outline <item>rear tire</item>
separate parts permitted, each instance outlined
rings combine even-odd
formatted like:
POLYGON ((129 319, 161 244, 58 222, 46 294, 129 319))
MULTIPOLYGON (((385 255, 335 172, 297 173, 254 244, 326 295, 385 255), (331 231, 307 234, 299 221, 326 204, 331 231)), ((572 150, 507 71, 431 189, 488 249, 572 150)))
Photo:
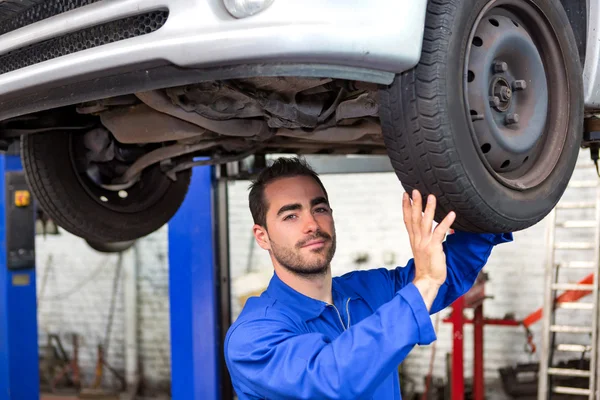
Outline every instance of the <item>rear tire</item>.
POLYGON ((93 249, 98 252, 111 254, 114 253, 121 253, 126 251, 132 247, 135 243, 135 240, 123 242, 101 243, 86 240, 86 243, 93 249))
POLYGON ((429 0, 421 60, 415 68, 398 76, 390 86, 382 90, 380 115, 386 146, 396 173, 406 190, 418 189, 423 195, 434 194, 438 199, 437 222, 452 210, 457 213, 454 229, 476 232, 511 232, 530 227, 545 217, 560 199, 574 170, 582 138, 584 109, 582 74, 576 42, 566 14, 558 0, 429 0), (517 91, 516 80, 533 66, 541 68, 541 75, 530 71, 527 90, 517 91), (489 87, 492 97, 504 90, 501 104, 492 101, 486 91, 489 87), (508 114, 521 112, 521 122, 510 122, 508 114), (508 66, 491 67, 494 60, 505 61, 508 66), (511 90, 502 89, 503 82, 508 82, 511 90))
POLYGON ((178 173, 176 181, 172 181, 155 166, 144 171, 140 179, 130 190, 138 195, 119 205, 118 195, 111 196, 111 201, 104 203, 98 198, 103 193, 98 187, 94 188, 76 170, 71 150, 74 134, 61 132, 49 132, 26 135, 21 138, 21 156, 28 183, 32 192, 42 208, 54 222, 69 232, 93 243, 106 243, 131 241, 149 234, 160 228, 172 218, 185 198, 191 178, 191 170, 178 173))

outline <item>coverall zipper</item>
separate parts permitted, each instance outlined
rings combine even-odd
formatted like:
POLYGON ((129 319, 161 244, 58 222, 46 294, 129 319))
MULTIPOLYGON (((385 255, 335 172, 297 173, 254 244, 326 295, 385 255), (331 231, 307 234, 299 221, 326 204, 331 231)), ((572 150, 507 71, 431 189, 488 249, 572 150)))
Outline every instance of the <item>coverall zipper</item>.
POLYGON ((350 299, 349 297, 346 303, 346 308, 348 319, 348 327, 345 326, 343 322, 343 320, 339 311, 335 305, 333 304, 328 305, 332 307, 336 310, 336 311, 338 315, 339 319, 344 330, 348 329, 350 327, 350 323, 349 304, 350 299))
POLYGON ((350 326, 350 321, 349 304, 350 299, 349 297, 346 304, 346 308, 348 319, 348 330, 350 326))

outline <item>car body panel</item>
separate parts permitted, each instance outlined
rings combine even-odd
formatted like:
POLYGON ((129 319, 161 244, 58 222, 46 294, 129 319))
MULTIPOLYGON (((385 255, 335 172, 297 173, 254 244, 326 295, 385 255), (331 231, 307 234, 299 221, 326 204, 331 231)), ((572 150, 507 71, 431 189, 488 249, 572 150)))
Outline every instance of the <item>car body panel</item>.
POLYGON ((588 16, 587 20, 588 34, 586 48, 586 54, 583 72, 584 96, 584 101, 586 109, 596 109, 600 108, 600 70, 599 66, 600 62, 600 0, 587 0, 587 12, 588 16))
MULTIPOLYGON (((165 63, 187 68, 206 68, 258 63, 310 63, 371 70, 385 73, 386 80, 390 82, 396 74, 411 68, 418 62, 421 50, 427 0, 396 1, 392 0, 350 0, 342 2, 334 0, 276 0, 272 6, 260 13, 246 19, 236 19, 228 13, 221 0, 119 0, 99 2, 55 16, 0 36, 0 55, 46 40, 110 21, 160 9, 168 9, 169 17, 164 26, 157 31, 65 55, 0 75, 0 96, 33 88, 51 85, 106 71, 126 70, 147 63, 165 63)), ((371 77, 366 73, 365 81, 371 77)))

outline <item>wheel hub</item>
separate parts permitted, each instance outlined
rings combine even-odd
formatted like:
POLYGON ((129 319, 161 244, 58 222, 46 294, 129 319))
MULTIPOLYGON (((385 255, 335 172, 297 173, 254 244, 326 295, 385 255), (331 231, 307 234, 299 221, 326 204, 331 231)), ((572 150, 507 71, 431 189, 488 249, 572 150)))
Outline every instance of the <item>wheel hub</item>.
POLYGON ((511 104, 512 95, 512 91, 510 85, 507 80, 501 77, 496 77, 493 81, 490 90, 490 95, 492 98, 492 104, 495 110, 499 112, 503 112, 509 109, 511 104))
POLYGON ((520 23, 505 10, 493 9, 483 16, 475 29, 466 66, 467 71, 466 95, 476 142, 492 170, 497 173, 507 173, 523 168, 527 161, 535 157, 540 146, 537 146, 545 131, 548 111, 548 93, 546 75, 543 62, 532 38, 520 23))
POLYGON ((145 172, 145 176, 133 182, 119 186, 109 184, 115 176, 119 176, 138 158, 145 154, 145 150, 136 146, 125 147, 117 144, 106 129, 97 129, 88 132, 83 135, 75 135, 71 137, 71 157, 81 185, 93 199, 104 207, 114 211, 125 213, 132 213, 144 211, 157 202, 165 193, 169 186, 168 180, 161 179, 164 175, 159 168, 150 168, 145 172))

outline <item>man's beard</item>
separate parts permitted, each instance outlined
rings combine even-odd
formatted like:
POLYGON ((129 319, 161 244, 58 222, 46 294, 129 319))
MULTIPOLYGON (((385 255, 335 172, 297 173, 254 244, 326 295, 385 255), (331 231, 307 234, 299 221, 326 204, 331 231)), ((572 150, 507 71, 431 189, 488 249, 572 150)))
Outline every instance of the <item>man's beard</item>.
POLYGON ((273 256, 279 263, 282 266, 294 274, 306 277, 310 277, 327 274, 328 270, 336 250, 336 237, 334 232, 333 237, 325 232, 317 231, 314 235, 299 242, 295 245, 293 249, 281 247, 271 240, 271 249, 273 256), (311 252, 322 256, 317 259, 305 259, 301 253, 303 246, 311 240, 323 239, 327 240, 322 248, 313 251, 311 252))

